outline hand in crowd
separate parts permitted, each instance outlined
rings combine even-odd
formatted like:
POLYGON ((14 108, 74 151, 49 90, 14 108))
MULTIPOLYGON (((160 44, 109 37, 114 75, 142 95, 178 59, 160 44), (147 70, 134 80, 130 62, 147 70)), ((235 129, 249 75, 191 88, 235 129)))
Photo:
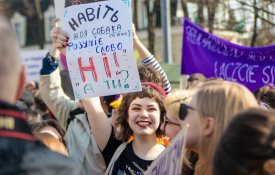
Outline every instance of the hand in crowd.
POLYGON ((34 81, 30 81, 26 83, 25 88, 27 90, 32 93, 36 91, 37 89, 38 91, 38 83, 34 81))
POLYGON ((69 38, 67 34, 58 26, 58 21, 60 20, 56 19, 54 22, 54 27, 51 31, 50 34, 53 46, 53 47, 58 49, 61 53, 65 55, 66 53, 66 47, 68 46, 68 42, 69 38))

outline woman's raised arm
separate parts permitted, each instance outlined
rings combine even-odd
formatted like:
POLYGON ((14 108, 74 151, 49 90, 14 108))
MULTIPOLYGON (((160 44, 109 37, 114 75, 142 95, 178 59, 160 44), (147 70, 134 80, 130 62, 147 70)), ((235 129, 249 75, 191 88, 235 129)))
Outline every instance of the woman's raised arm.
POLYGON ((89 98, 81 100, 82 103, 87 113, 87 115, 91 129, 92 132, 96 141, 97 145, 101 151, 103 151, 108 142, 110 136, 112 131, 112 126, 111 121, 107 116, 104 111, 101 105, 100 100, 97 96, 96 98, 89 98))

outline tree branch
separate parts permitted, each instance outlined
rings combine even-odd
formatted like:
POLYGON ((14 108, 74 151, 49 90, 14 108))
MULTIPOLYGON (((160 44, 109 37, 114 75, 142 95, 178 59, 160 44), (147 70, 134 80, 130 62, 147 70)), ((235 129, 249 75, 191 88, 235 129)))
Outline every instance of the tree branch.
MULTIPOLYGON (((275 16, 275 13, 269 11, 263 8, 260 8, 256 7, 256 8, 258 11, 262 11, 268 14, 275 16)), ((255 8, 254 6, 249 4, 245 2, 240 0, 235 0, 241 4, 254 8, 255 8)))
POLYGON ((273 26, 275 26, 275 23, 272 22, 268 20, 263 17, 258 15, 258 18, 272 25, 273 26))

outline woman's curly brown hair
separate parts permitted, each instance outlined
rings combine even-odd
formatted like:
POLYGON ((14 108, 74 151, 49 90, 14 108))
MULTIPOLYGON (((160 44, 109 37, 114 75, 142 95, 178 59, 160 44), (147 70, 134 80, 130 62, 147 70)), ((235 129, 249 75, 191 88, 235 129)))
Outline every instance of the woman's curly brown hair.
POLYGON ((162 87, 163 88, 165 87, 165 83, 163 78, 160 72, 155 69, 152 65, 140 65, 138 68, 138 70, 141 82, 152 82, 162 87))
POLYGON ((147 86, 142 86, 142 91, 138 92, 130 93, 124 95, 122 102, 119 109, 118 110, 118 116, 117 120, 115 124, 115 134, 117 139, 125 142, 126 141, 133 135, 133 132, 128 123, 128 110, 130 106, 131 102, 137 98, 144 98, 149 97, 147 98, 152 98, 158 103, 160 111, 160 124, 156 132, 156 136, 160 136, 163 134, 160 128, 160 127, 164 121, 164 117, 166 113, 165 107, 163 101, 163 97, 157 90, 150 86, 145 85, 147 86))

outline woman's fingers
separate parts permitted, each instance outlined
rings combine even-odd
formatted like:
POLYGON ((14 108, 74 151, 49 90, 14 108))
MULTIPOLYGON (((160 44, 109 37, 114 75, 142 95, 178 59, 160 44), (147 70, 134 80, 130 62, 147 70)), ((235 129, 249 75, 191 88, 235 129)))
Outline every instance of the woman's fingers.
POLYGON ((68 46, 68 41, 69 39, 67 34, 59 27, 54 27, 51 31, 51 36, 53 44, 58 48, 62 48, 68 46))
MULTIPOLYGON (((55 28, 53 28, 52 30, 51 28, 50 35, 52 40, 56 39, 57 37, 57 33, 55 28)), ((54 42, 54 41, 53 40, 53 42, 54 42)))
POLYGON ((68 38, 68 36, 66 32, 64 31, 59 27, 59 34, 63 36, 64 38, 68 38))
POLYGON ((58 31, 59 32, 57 36, 57 42, 63 46, 61 47, 65 47, 68 46, 69 37, 68 36, 60 27, 58 31))
POLYGON ((61 48, 68 46, 67 45, 67 44, 66 40, 64 40, 57 38, 56 43, 56 47, 61 48))

